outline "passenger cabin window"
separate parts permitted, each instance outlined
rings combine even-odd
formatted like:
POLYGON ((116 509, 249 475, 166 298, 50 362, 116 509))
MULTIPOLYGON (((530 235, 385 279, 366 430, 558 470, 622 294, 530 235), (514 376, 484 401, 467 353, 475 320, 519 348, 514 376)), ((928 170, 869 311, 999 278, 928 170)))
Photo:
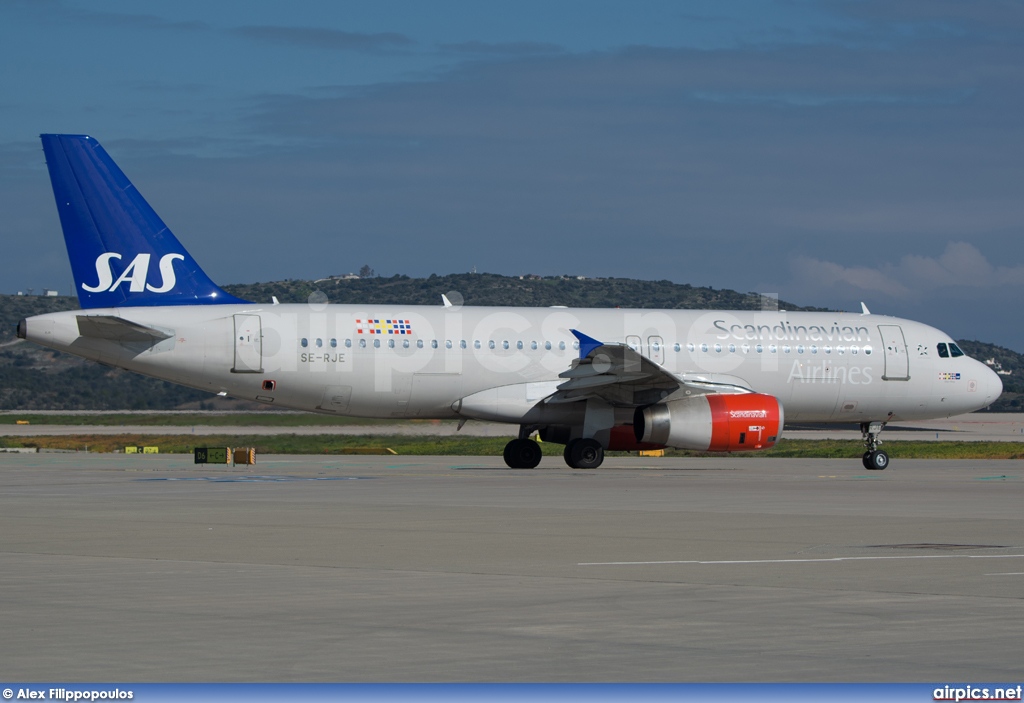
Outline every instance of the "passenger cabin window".
POLYGON ((954 343, 949 343, 949 348, 951 356, 955 358, 956 357, 965 356, 964 352, 954 343))
POLYGON ((949 352, 945 343, 939 343, 937 346, 939 358, 949 358, 949 352))
POLYGON ((301 338, 300 343, 301 347, 304 348, 308 347, 308 342, 307 338, 301 338))

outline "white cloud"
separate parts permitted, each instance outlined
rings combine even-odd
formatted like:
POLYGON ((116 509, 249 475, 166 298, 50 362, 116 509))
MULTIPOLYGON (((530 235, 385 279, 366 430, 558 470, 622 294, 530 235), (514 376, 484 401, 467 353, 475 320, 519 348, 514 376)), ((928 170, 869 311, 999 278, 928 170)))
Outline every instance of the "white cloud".
POLYGON ((876 267, 847 266, 806 256, 795 258, 792 268, 794 276, 805 287, 823 294, 836 289, 844 289, 907 300, 919 299, 936 291, 948 292, 953 288, 982 290, 1024 285, 1024 265, 1006 266, 992 264, 974 245, 961 241, 951 241, 939 256, 906 255, 896 263, 886 262, 876 267))

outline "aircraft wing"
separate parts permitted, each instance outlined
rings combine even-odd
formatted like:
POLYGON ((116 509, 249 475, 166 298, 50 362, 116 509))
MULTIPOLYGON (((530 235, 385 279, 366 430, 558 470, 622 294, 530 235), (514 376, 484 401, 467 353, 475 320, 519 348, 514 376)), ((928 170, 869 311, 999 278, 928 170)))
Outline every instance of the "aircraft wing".
POLYGON ((573 361, 571 367, 558 376, 566 380, 557 387, 556 393, 546 399, 547 403, 571 402, 588 398, 600 398, 614 405, 625 406, 640 406, 655 403, 684 388, 691 395, 702 395, 710 393, 748 393, 753 392, 742 379, 722 374, 690 373, 675 375, 628 346, 623 344, 604 344, 576 330, 570 330, 580 340, 580 358, 573 361))
POLYGON ((119 317, 107 315, 77 315, 77 322, 80 336, 123 342, 144 342, 155 343, 171 337, 172 333, 139 324, 119 317))

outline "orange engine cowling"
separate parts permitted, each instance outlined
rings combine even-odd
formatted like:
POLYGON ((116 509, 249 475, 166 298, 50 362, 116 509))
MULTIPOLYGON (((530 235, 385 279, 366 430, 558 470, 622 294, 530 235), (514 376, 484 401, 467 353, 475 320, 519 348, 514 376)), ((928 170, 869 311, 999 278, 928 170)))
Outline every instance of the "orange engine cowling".
POLYGON ((671 447, 704 451, 747 451, 765 449, 774 445, 780 436, 784 421, 784 410, 776 397, 765 394, 750 393, 746 394, 711 394, 662 403, 637 409, 634 416, 634 432, 637 442, 659 444, 671 447))

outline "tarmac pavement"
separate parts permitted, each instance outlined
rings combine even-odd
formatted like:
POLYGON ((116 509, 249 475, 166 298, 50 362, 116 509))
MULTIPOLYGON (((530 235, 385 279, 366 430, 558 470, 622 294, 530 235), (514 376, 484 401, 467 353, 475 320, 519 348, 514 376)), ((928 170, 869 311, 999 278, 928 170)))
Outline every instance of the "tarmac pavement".
POLYGON ((1024 464, 1018 461, 897 461, 885 472, 866 472, 856 460, 610 458, 598 471, 571 470, 552 458, 533 471, 510 471, 495 457, 259 457, 253 469, 195 465, 185 455, 0 454, 0 677, 9 680, 136 681, 997 681, 1020 683, 1024 601, 1024 464))

